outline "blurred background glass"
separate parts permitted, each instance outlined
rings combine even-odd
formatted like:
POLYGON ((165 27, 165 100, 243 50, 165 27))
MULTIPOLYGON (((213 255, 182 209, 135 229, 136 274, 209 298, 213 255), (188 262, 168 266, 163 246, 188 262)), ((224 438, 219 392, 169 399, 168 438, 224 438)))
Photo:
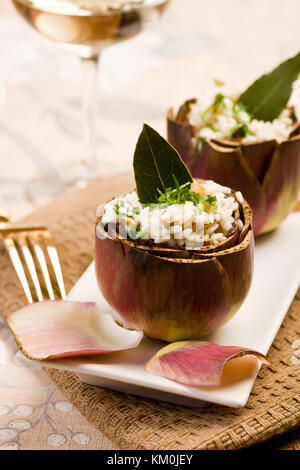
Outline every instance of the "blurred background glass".
MULTIPOLYGON (((216 0, 209 2, 202 0, 172 0, 161 20, 156 23, 149 21, 150 27, 129 40, 104 49, 101 55, 101 66, 97 81, 99 92, 98 118, 95 137, 101 175, 124 171, 131 168, 133 150, 143 122, 147 122, 161 132, 165 134, 165 114, 168 107, 181 103, 186 98, 199 95, 216 77, 238 88, 243 88, 258 75, 269 70, 283 59, 297 52, 299 31, 298 18, 299 0, 216 0)), ((78 59, 69 48, 59 47, 29 27, 16 12, 9 0, 1 0, 0 7, 0 90, 5 89, 5 99, 1 91, 0 120, 0 207, 6 207, 14 219, 20 217, 65 189, 63 182, 70 180, 82 158, 81 91, 81 71, 78 59), (55 181, 52 194, 47 193, 46 185, 35 185, 41 179, 55 181)))
MULTIPOLYGON (((82 114, 81 131, 85 145, 82 149, 81 161, 71 166, 66 183, 84 187, 89 180, 99 178, 101 174, 100 163, 98 159, 97 136, 97 116, 98 104, 97 93, 98 89, 97 76, 99 57, 104 48, 131 39, 140 33, 150 24, 160 17, 170 0, 11 0, 16 10, 29 25, 42 35, 62 45, 69 50, 78 54, 81 59, 82 67, 82 114)), ((50 194, 60 191, 60 183, 53 172, 47 180, 43 179, 37 181, 28 190, 35 198, 41 190, 46 191, 50 194)))

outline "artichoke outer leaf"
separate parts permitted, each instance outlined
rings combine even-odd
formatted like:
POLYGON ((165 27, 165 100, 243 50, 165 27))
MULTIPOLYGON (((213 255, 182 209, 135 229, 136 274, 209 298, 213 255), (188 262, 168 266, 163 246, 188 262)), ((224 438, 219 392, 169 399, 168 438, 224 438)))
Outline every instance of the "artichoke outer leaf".
MULTIPOLYGON (((254 263, 254 235, 250 225, 245 225, 245 238, 237 245, 226 250, 215 253, 219 262, 223 267, 230 281, 232 292, 232 303, 231 308, 225 323, 227 323, 239 309, 247 295, 252 284, 254 263)), ((211 256, 214 256, 214 252, 209 254, 204 254, 194 255, 195 259, 206 259, 211 256)))
POLYGON ((270 165, 267 171, 262 185, 266 203, 266 209, 265 220, 262 233, 271 231, 279 225, 293 209, 299 194, 300 184, 300 135, 282 143, 277 148, 274 154, 270 165))
POLYGON ((245 158, 249 166, 256 176, 261 184, 262 184, 268 169, 272 161, 274 153, 278 147, 278 143, 274 140, 268 140, 266 141, 248 144, 241 144, 241 151, 245 158))
POLYGON ((192 108, 192 105, 197 103, 197 98, 191 98, 183 103, 183 104, 179 109, 176 117, 176 121, 179 122, 184 123, 188 123, 189 116, 191 112, 192 108))
POLYGON ((146 364, 145 369, 148 372, 185 385, 197 387, 218 386, 221 384, 222 375, 224 367, 228 361, 244 356, 252 356, 266 365, 270 366, 270 363, 265 355, 253 350, 237 346, 222 346, 212 342, 202 341, 182 341, 170 344, 158 351, 152 359, 146 364))
POLYGON ((195 164, 194 169, 195 176, 207 179, 212 179, 217 182, 238 191, 243 187, 243 195, 252 208, 255 215, 253 222, 254 234, 258 233, 264 223, 265 215, 265 199, 262 187, 258 180, 257 176, 254 174, 240 148, 235 148, 223 147, 212 142, 207 142, 201 152, 201 156, 198 160, 198 164, 195 164))
POLYGON ((36 360, 44 360, 80 356, 88 356, 104 354, 136 348, 139 344, 143 336, 143 332, 132 331, 122 328, 115 323, 110 316, 101 312, 94 302, 54 301, 42 301, 27 306, 17 311, 8 317, 7 321, 17 344, 26 357, 36 360))
POLYGON ((122 316, 127 324, 132 328, 143 331, 147 336, 169 342, 176 341, 183 338, 188 339, 197 339, 210 333, 225 323, 230 314, 233 301, 231 284, 228 276, 222 265, 215 257, 199 260, 165 258, 132 248, 127 247, 126 255, 115 276, 111 302, 117 312, 123 312, 122 316))

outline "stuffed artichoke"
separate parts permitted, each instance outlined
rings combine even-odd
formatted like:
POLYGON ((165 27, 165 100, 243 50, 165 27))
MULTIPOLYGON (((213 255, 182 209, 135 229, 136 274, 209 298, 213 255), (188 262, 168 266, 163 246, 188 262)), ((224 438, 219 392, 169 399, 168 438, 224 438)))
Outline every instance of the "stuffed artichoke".
POLYGON ((148 126, 144 126, 136 149, 134 162, 136 189, 125 195, 117 197, 98 208, 96 226, 96 274, 99 286, 105 298, 115 311, 117 321, 130 328, 143 331, 150 337, 170 342, 187 339, 199 339, 220 327, 236 313, 246 297, 252 281, 254 243, 251 210, 241 194, 211 181, 193 179, 176 151, 158 134, 148 126))
POLYGON ((300 86, 297 80, 300 69, 300 54, 283 63, 269 74, 260 78, 243 93, 230 93, 221 82, 216 82, 216 86, 208 93, 199 98, 186 101, 177 112, 170 108, 167 115, 168 140, 180 154, 194 176, 213 180, 242 192, 253 210, 253 226, 255 235, 268 232, 276 228, 295 207, 300 188, 300 127, 297 116, 298 115, 300 86))

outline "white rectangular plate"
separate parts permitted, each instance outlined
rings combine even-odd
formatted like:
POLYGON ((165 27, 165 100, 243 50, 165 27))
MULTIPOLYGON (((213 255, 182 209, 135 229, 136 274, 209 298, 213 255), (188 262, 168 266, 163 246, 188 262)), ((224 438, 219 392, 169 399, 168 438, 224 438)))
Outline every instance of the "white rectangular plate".
MULTIPOLYGON (((277 231, 260 238, 256 241, 254 277, 250 292, 241 309, 229 323, 211 335, 207 339, 223 345, 237 345, 267 353, 290 305, 298 289, 300 281, 300 213, 292 213, 277 231)), ((247 401, 258 371, 258 365, 253 363, 247 373, 238 380, 227 382, 218 387, 202 388, 188 387, 145 372, 143 366, 162 346, 144 337, 139 347, 134 350, 89 358, 68 359, 42 362, 45 366, 68 370, 76 373, 84 382, 120 391, 190 406, 204 406, 206 401, 232 407, 244 406, 247 401)), ((68 299, 80 301, 95 301, 106 312, 112 311, 98 290, 93 267, 92 263, 69 294, 68 299)))

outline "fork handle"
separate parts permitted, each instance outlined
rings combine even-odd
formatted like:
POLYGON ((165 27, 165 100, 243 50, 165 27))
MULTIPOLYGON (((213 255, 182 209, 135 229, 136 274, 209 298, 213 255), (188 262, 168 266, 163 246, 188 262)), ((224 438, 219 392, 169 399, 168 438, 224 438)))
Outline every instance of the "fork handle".
POLYGON ((6 224, 10 223, 10 219, 9 218, 5 213, 5 212, 0 209, 0 224, 6 224))

